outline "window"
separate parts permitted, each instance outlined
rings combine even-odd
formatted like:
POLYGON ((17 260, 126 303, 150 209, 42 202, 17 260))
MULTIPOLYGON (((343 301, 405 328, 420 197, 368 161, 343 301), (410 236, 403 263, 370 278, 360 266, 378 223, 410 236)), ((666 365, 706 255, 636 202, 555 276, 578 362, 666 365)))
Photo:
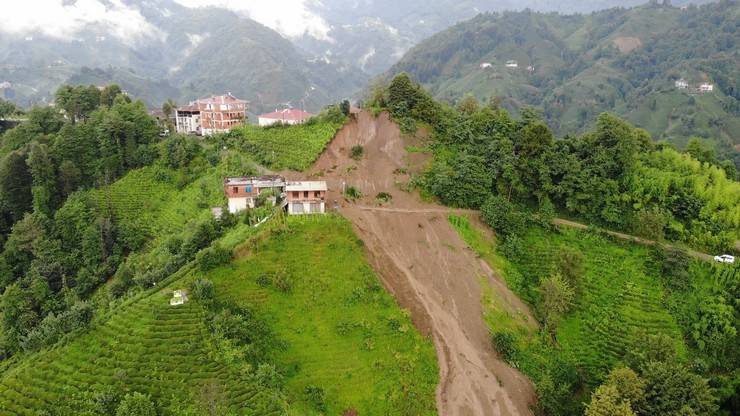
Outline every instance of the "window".
POLYGON ((233 187, 232 189, 232 193, 236 193, 234 194, 238 193, 238 187, 233 187))
POLYGON ((294 198, 298 198, 299 196, 299 192, 296 191, 292 192, 293 199, 294 198))
POLYGON ((250 193, 252 192, 252 186, 250 185, 245 188, 245 192, 250 193))
POLYGON ((309 193, 308 191, 304 191, 304 198, 308 198, 309 197, 309 193))
POLYGON ((320 198, 321 194, 321 192, 319 191, 315 191, 314 194, 315 198, 320 198))

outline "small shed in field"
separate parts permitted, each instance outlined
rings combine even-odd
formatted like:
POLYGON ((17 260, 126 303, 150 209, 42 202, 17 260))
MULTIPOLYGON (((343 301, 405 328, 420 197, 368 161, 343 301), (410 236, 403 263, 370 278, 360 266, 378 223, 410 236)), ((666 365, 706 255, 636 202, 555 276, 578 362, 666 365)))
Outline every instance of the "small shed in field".
POLYGON ((185 290, 183 289, 179 289, 181 290, 174 290, 173 293, 173 297, 170 301, 170 305, 173 306, 181 305, 187 302, 188 300, 187 294, 185 290))

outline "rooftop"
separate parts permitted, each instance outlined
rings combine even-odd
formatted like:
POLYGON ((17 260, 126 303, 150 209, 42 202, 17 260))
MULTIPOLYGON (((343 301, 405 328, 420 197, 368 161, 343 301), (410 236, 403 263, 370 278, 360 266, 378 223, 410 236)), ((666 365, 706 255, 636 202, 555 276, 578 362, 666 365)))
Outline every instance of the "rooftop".
POLYGON ((327 191, 327 183, 324 181, 298 181, 296 182, 288 182, 286 186, 286 191, 327 191))
POLYGON ((236 98, 230 93, 223 95, 216 95, 204 98, 201 98, 195 101, 195 103, 206 104, 221 104, 242 103, 246 105, 247 101, 236 98))
POLYGON ((302 110, 296 109, 286 109, 282 110, 277 110, 273 112, 264 114, 258 116, 258 118, 262 118, 280 120, 289 120, 294 121, 305 120, 310 118, 314 116, 314 114, 302 110))
POLYGON ((197 99, 199 100, 191 101, 187 106, 181 106, 176 109, 179 111, 200 111, 199 105, 200 106, 211 104, 217 105, 218 104, 247 104, 250 102, 243 100, 239 99, 235 97, 229 93, 223 95, 215 95, 208 97, 197 99))
POLYGON ((284 178, 278 175, 265 175, 263 176, 255 176, 233 177, 226 177, 224 180, 224 184, 228 186, 235 186, 251 184, 256 184, 261 185, 266 187, 270 187, 284 184, 285 180, 284 178))

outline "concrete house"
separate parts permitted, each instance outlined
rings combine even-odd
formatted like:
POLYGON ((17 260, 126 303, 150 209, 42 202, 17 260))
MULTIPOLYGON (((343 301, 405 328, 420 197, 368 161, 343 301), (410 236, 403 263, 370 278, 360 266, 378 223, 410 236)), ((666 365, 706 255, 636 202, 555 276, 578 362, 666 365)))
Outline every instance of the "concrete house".
POLYGON ((287 182, 285 190, 287 201, 288 214, 292 215, 309 214, 321 214, 325 213, 325 204, 327 189, 327 185, 325 181, 303 181, 299 182, 287 182))
POLYGON ((274 204, 277 202, 277 198, 282 194, 285 188, 285 178, 275 175, 268 176, 236 177, 228 177, 224 179, 224 191, 228 200, 228 208, 230 213, 236 213, 256 206, 256 201, 259 195, 269 192, 271 194, 266 198, 274 204))
POLYGON ((246 120, 246 115, 247 101, 238 99, 228 93, 224 95, 207 97, 192 102, 188 105, 177 109, 175 114, 176 122, 176 129, 178 133, 187 134, 194 134, 206 136, 218 133, 225 133, 230 131, 233 127, 244 124, 246 120))
POLYGON ((681 78, 681 79, 675 81, 675 87, 679 89, 687 89, 689 86, 688 82, 685 80, 681 78))
POLYGON ((479 67, 482 69, 492 68, 493 65, 489 62, 482 62, 479 67))
POLYGON ((699 87, 699 91, 702 93, 712 92, 713 90, 713 84, 705 82, 703 83, 701 83, 699 87))
POLYGON ((259 126, 268 126, 279 123, 295 125, 293 124, 301 124, 314 116, 314 114, 298 109, 286 109, 282 110, 277 110, 270 113, 259 115, 258 120, 259 126))
POLYGON ((507 62, 506 60, 505 66, 508 68, 518 68, 518 62, 515 60, 508 60, 507 62))

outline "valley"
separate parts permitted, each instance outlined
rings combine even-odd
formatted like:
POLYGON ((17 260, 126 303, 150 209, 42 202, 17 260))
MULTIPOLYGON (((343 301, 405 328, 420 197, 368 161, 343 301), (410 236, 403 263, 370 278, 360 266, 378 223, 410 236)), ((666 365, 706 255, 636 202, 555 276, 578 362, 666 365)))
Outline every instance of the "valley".
POLYGON ((0 416, 732 416, 740 412, 740 130, 738 86, 740 10, 736 1, 486 1, 288 0, 284 2, 203 0, 44 0, 43 8, 15 2, 0 18, 0 416))

